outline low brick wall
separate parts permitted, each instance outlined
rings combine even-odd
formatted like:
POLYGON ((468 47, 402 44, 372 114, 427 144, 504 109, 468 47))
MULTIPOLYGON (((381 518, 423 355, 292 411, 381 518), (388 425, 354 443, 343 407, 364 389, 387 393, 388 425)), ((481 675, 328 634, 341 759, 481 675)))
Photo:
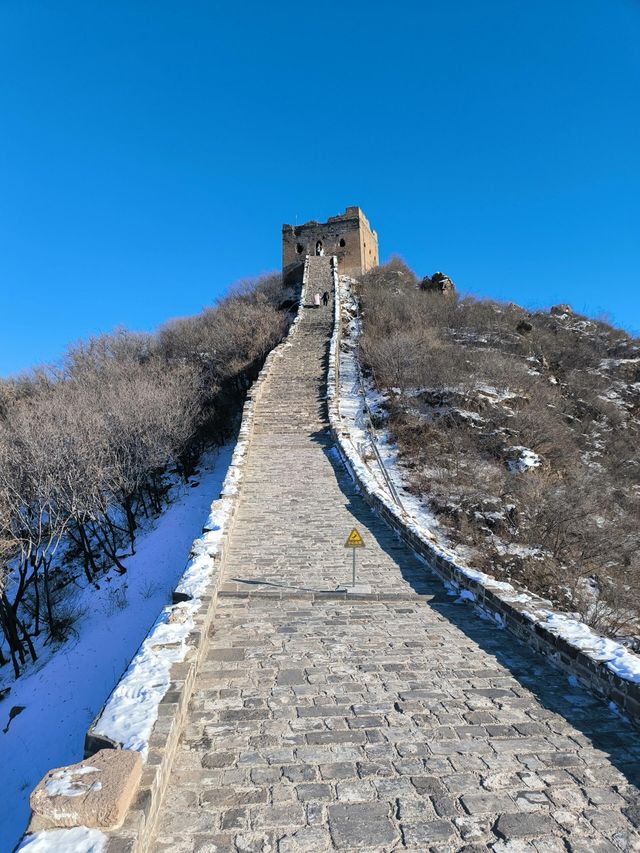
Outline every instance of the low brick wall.
MULTIPOLYGON (((244 466, 250 449, 254 425, 255 410, 274 363, 282 354, 298 327, 300 318, 300 307, 286 338, 269 353, 258 377, 247 394, 235 449, 225 479, 219 500, 213 501, 211 514, 203 529, 203 537, 195 541, 190 556, 206 553, 210 562, 211 574, 205 593, 196 595, 201 605, 192 613, 193 625, 186 640, 187 652, 183 660, 171 665, 169 686, 157 707, 157 718, 148 741, 148 750, 136 798, 120 828, 104 832, 107 853, 146 853, 151 850, 158 815, 161 808, 185 721, 198 669, 206 651, 208 638, 213 625, 218 590, 223 573, 225 556, 239 502, 244 466), (217 518, 224 518, 224 528, 215 536, 215 544, 208 547, 207 536, 217 524, 217 518)), ((104 748, 120 748, 120 744, 98 730, 103 708, 85 735, 85 758, 104 748)), ((182 588, 184 576, 173 595, 174 607, 191 598, 182 588)), ((308 268, 305 264, 305 282, 308 268)))
POLYGON ((640 726, 640 683, 620 677, 607 666, 606 661, 598 660, 564 638, 551 631, 534 612, 538 610, 551 610, 551 603, 534 595, 527 590, 514 588, 510 593, 499 590, 500 584, 484 583, 470 578, 454 559, 443 553, 431 540, 430 535, 396 505, 384 488, 372 487, 371 479, 364 475, 365 465, 346 428, 339 411, 340 387, 339 383, 341 348, 341 304, 338 274, 334 268, 335 302, 334 331, 330 347, 327 394, 332 435, 344 463, 364 499, 426 563, 433 572, 460 590, 467 590, 473 594, 476 606, 495 621, 497 627, 506 629, 545 656, 557 666, 575 677, 586 687, 601 697, 612 702, 636 725, 640 726), (527 603, 513 600, 521 593, 527 593, 527 603))

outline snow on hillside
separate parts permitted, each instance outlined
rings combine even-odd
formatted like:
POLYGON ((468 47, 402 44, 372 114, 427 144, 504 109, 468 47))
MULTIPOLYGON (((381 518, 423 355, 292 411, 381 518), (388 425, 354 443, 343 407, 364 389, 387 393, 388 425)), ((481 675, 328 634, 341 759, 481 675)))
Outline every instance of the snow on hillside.
POLYGON ((10 680, 7 665, 0 691, 10 685, 11 691, 0 704, 0 728, 8 727, 5 733, 0 733, 0 758, 2 765, 2 797, 0 801, 0 851, 11 851, 25 828, 29 815, 28 797, 32 789, 48 770, 80 760, 83 756, 84 735, 163 607, 170 599, 173 588, 184 570, 192 541, 200 534, 212 501, 218 497, 234 446, 228 445, 204 458, 197 475, 187 484, 174 487, 173 501, 146 534, 139 535, 136 555, 123 561, 127 569, 127 575, 101 579, 99 590, 78 587, 73 604, 80 616, 74 627, 75 635, 16 681, 10 680), (10 720, 11 708, 25 708, 10 720))

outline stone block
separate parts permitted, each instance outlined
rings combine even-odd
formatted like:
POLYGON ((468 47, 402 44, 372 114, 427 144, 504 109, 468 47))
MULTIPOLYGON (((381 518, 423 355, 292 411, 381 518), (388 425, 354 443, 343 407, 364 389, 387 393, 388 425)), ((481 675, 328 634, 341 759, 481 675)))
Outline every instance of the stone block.
POLYGON ((507 840, 514 838, 526 838, 546 835, 550 835, 559 827, 550 816, 537 812, 501 814, 495 826, 495 831, 498 836, 507 840))
POLYGON ((371 839, 375 839, 376 846, 392 845, 397 839, 398 834, 389 817, 389 804, 378 802, 371 803, 359 803, 339 804, 329 807, 329 827, 334 844, 338 849, 357 850, 371 850, 371 839))
POLYGON ((402 824, 402 830, 404 841, 407 846, 439 843, 447 841, 456 832, 453 826, 449 821, 443 820, 437 820, 408 825, 402 824))
POLYGON ((142 757, 138 752, 105 749, 77 764, 55 769, 48 772, 31 794, 30 803, 33 814, 31 826, 40 829, 83 826, 91 828, 111 829, 121 825, 139 785, 142 769, 142 757))
POLYGON ((488 793, 484 794, 467 794, 461 798, 462 804, 467 812, 472 815, 479 814, 496 813, 501 812, 513 806, 513 801, 505 794, 488 793))

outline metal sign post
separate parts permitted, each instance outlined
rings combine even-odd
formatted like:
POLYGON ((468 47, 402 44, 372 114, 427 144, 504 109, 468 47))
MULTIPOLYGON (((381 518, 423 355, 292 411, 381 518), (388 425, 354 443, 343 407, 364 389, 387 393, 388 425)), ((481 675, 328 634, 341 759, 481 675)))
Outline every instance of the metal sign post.
POLYGON ((356 554, 356 549, 365 547, 365 544, 359 532, 354 528, 349 535, 345 543, 345 548, 352 548, 352 589, 355 590, 357 583, 356 554))

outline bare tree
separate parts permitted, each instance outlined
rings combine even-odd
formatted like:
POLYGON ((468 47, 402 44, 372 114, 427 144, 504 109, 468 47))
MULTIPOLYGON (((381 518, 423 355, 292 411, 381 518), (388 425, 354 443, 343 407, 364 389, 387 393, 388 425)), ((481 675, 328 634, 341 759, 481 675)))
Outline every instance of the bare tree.
POLYGON ((80 567, 91 584, 113 568, 124 573, 123 550, 134 552, 140 518, 161 512, 167 498, 168 473, 189 477, 202 448, 231 434, 247 388, 271 348, 280 340, 291 317, 281 307, 283 293, 278 275, 237 286, 234 293, 200 315, 170 323, 156 335, 133 334, 123 329, 74 345, 57 367, 47 366, 0 384, 0 666, 11 661, 16 676, 38 654, 35 639, 45 630, 46 639, 61 640, 70 625, 57 603, 80 567))

